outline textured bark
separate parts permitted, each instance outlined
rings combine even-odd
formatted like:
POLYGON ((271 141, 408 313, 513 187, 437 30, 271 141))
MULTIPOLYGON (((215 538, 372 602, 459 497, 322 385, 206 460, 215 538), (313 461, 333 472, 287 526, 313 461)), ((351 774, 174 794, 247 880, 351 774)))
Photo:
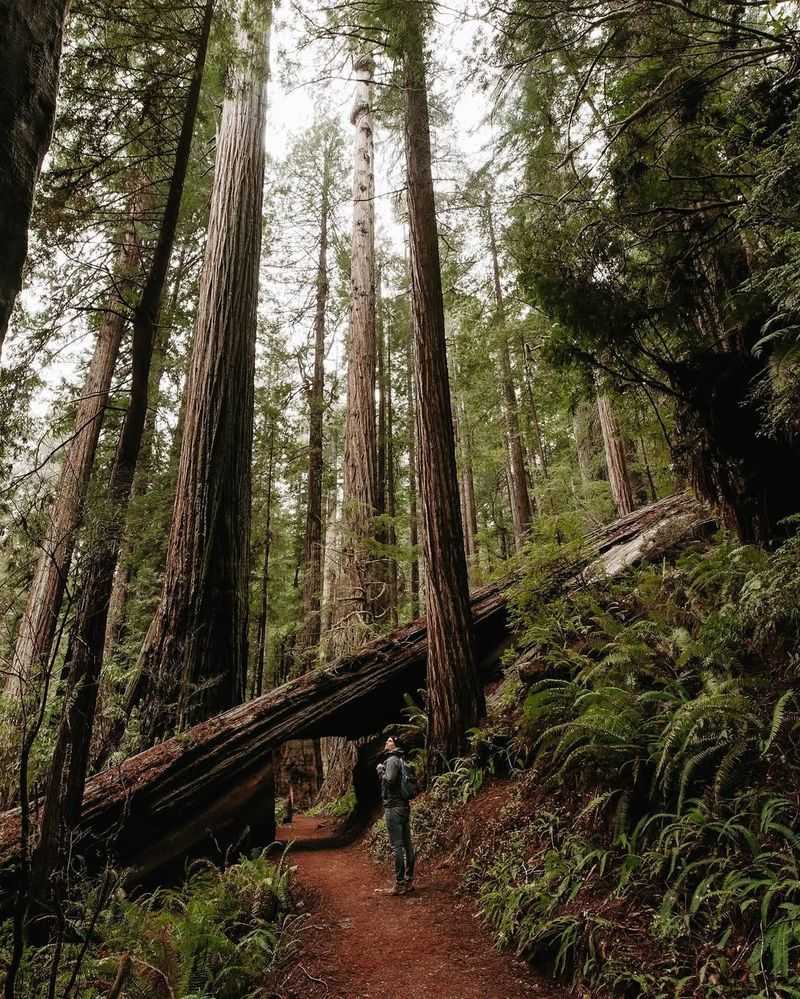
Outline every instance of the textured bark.
POLYGON ((192 356, 186 387, 186 413, 164 581, 159 605, 147 635, 130 699, 137 700, 152 681, 155 687, 144 728, 151 737, 238 703, 244 696, 247 653, 251 470, 256 319, 261 241, 268 44, 272 5, 245 5, 247 18, 256 24, 250 35, 239 29, 240 50, 247 55, 239 66, 231 67, 218 135, 215 173, 192 356))
POLYGON ((303 558, 303 628, 298 637, 298 652, 319 646, 321 634, 321 602, 323 582, 322 572, 323 522, 323 440, 325 317, 329 284, 328 280, 327 261, 331 178, 330 147, 326 145, 323 152, 320 221, 320 241, 318 262, 314 330, 314 371, 309 397, 309 458, 307 486, 307 503, 303 558))
POLYGON ((548 478, 548 464, 539 414, 534 392, 533 364, 531 358, 531 350, 518 333, 517 347, 522 363, 524 388, 528 411, 528 415, 534 440, 534 448, 538 457, 543 478, 548 478))
POLYGON ((134 208, 129 226, 122 236, 115 267, 114 284, 104 320, 98 331, 94 350, 77 408, 74 431, 66 450, 38 559, 16 641, 12 667, 6 685, 7 697, 20 697, 29 683, 48 662, 70 570, 77 531, 81 522, 84 502, 105 414, 110 389, 129 308, 126 298, 131 294, 140 257, 134 208))
POLYGON ((426 76, 419 7, 404 2, 403 61, 405 101, 405 147, 408 191, 417 400, 417 425, 419 445, 419 478, 423 509, 427 617, 429 636, 428 677, 429 736, 428 744, 434 768, 457 755, 465 748, 467 730, 476 725, 484 710, 483 690, 478 680, 471 641, 467 568, 464 552, 446 350, 444 314, 436 216, 432 175, 426 76))
POLYGON ((5 0, 0 6, 0 207, 0 356, 15 301, 22 285, 22 275, 28 247, 28 234, 36 186, 44 157, 50 144, 55 114, 63 36, 69 0, 5 0))
POLYGON ((41 823, 41 835, 34 866, 33 890, 41 897, 55 889, 53 873, 57 871, 69 834, 79 820, 91 745, 109 606, 126 516, 147 417, 151 359, 158 328, 159 313, 175 237, 188 165, 215 0, 207 0, 199 39, 195 67, 186 102, 173 172, 152 261, 133 319, 132 380, 129 403, 120 436, 108 490, 106 522, 102 538, 95 538, 82 586, 80 600, 71 631, 66 669, 69 678, 63 713, 50 766, 41 823))
POLYGON ((348 348, 347 403, 344 454, 344 488, 342 518, 342 568, 337 590, 337 620, 334 644, 337 651, 345 651, 364 638, 372 622, 372 606, 375 595, 374 565, 369 549, 375 509, 377 464, 375 406, 376 359, 376 318, 375 295, 373 134, 371 102, 373 63, 370 57, 360 57, 355 62, 356 91, 351 120, 356 129, 354 161, 351 279, 351 324, 348 348))
POLYGON ((262 566, 259 611, 257 622, 257 638, 256 661, 253 686, 253 696, 259 696, 263 693, 266 656, 268 645, 269 613, 270 560, 272 541, 272 501, 274 474, 275 440, 275 429, 274 424, 271 429, 268 460, 266 514, 264 549, 262 566))
POLYGON ((624 443, 620 434, 611 403, 608 397, 598 392, 597 405, 605 452, 609 481, 615 505, 619 516, 623 516, 631 512, 634 508, 633 494, 628 469, 624 443))
MULTIPOLYGON (((176 312, 182 281, 185 273, 186 245, 183 245, 177 268, 165 320, 159 326, 149 375, 147 411, 139 457, 137 461, 132 491, 133 496, 143 496, 151 486, 153 480, 152 457, 156 434, 156 423, 158 412, 159 388, 165 368, 167 343, 176 312)), ((130 540, 126 535, 120 553, 109 606, 103 654, 104 660, 111 656, 115 647, 123 635, 126 605, 132 577, 131 568, 126 564, 130 540)))
POLYGON ((492 262, 499 341, 499 352, 510 474, 510 487, 515 538, 518 545, 524 540, 529 531, 532 518, 532 506, 529 492, 523 440, 520 429, 518 404, 511 363, 510 351, 505 323, 505 307, 499 268, 498 254, 491 205, 487 204, 486 212, 492 262))
MULTIPOLYGON (((397 539, 395 519, 396 515, 396 474, 394 440, 394 422, 392 380, 392 361, 391 338, 387 333, 386 342, 386 377, 385 382, 386 404, 386 512, 388 517, 387 534, 387 543, 394 548, 397 543, 397 539)), ((398 565, 395 557, 391 556, 387 559, 388 567, 388 591, 387 595, 391 624, 395 629, 398 625, 398 565)))
MULTIPOLYGON (((400 718, 404 692, 414 692, 424 681, 428 649, 426 621, 421 618, 322 669, 314 670, 263 696, 225 712, 92 778, 86 786, 78 846, 83 853, 97 846, 105 858, 108 852, 124 863, 154 862, 166 855, 175 857, 227 828, 240 831, 249 818, 238 811, 245 796, 258 803, 258 780, 274 749, 290 739, 332 734, 353 738, 370 735, 400 718)), ((714 523, 707 510, 690 495, 682 493, 645 508, 587 535, 580 556, 554 571, 548 590, 552 599, 591 579, 615 575, 638 561, 659 559, 714 523)), ((471 621, 482 676, 496 679, 498 659, 508 640, 506 593, 509 580, 477 589, 470 599, 471 621)), ((0 890, 7 889, 19 856, 20 816, 19 809, 0 815, 0 890)))
POLYGON ((477 506, 475 497, 474 474, 472 458, 472 445, 470 429, 463 400, 460 404, 460 415, 463 439, 464 455, 463 483, 464 493, 464 503, 466 511, 466 522, 468 526, 471 542, 470 548, 472 556, 476 563, 479 559, 480 549, 478 534, 477 506))
POLYGON ((408 479, 409 501, 409 542, 412 553, 410 567, 410 602, 411 618, 418 617, 420 604, 420 581, 419 560, 417 551, 419 542, 418 531, 416 435, 416 407, 414 393, 413 366, 413 333, 409 338, 406 362, 406 385, 408 405, 408 479))

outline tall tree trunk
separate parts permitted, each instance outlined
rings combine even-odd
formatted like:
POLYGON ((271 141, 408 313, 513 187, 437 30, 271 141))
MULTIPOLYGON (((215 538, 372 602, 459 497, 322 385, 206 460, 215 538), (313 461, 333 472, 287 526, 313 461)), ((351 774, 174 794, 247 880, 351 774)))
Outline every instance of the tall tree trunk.
POLYGON ((50 144, 55 114, 63 36, 69 0, 5 0, 0 6, 0 206, 0 356, 15 301, 22 285, 22 275, 28 247, 28 234, 36 187, 44 157, 50 144))
POLYGON ((298 651, 317 648, 321 635, 321 622, 323 523, 323 435, 325 324, 326 306, 329 286, 327 269, 328 225, 331 179, 330 147, 326 144, 323 154, 320 220, 320 241, 317 271, 314 334, 314 372, 309 398, 309 458, 307 488, 307 504, 303 559, 303 628, 298 638, 298 651))
POLYGON ((543 478, 548 478, 548 468, 546 452, 538 409, 536 402, 533 385, 534 383, 530 348, 519 335, 517 345, 522 365, 525 396, 534 438, 534 445, 539 461, 543 478))
POLYGON ((322 634, 326 637, 334 625, 336 618, 336 596, 337 580, 340 574, 340 529, 337 517, 339 484, 338 439, 338 430, 334 427, 331 436, 331 445, 332 451, 330 465, 333 472, 333 480, 327 502, 324 564, 323 623, 322 634))
MULTIPOLYGON (((155 440, 158 409, 159 388, 164 371, 169 335, 173 324, 186 265, 187 244, 183 244, 165 319, 159 326, 149 375, 147 414, 145 421, 141 446, 132 488, 132 496, 143 496, 151 486, 153 480, 152 457, 155 440)), ((126 536, 122 543, 110 599, 104 644, 103 657, 105 661, 111 656, 123 633, 126 605, 132 574, 127 562, 127 555, 130 544, 126 528, 126 536)))
POLYGON ((506 323, 504 300, 500 276, 498 254, 491 205, 487 201, 486 212, 492 262, 498 328, 501 375, 504 400, 504 410, 508 443, 513 522, 518 546, 528 533, 532 519, 532 512, 522 436, 520 431, 518 405, 512 370, 506 323))
POLYGON ((633 495, 628 470, 624 443, 620 434, 611 403, 607 396, 597 391, 597 405, 602 433, 608 473, 613 498, 619 516, 623 516, 633 511, 634 507, 633 495))
MULTIPOLYGON (((386 343, 386 511, 388 517, 387 534, 387 542, 394 549, 397 545, 396 522, 396 475, 394 441, 394 416, 393 411, 391 339, 387 332, 386 343)), ((398 615, 398 566, 396 558, 393 554, 388 560, 388 602, 392 627, 396 628, 399 622, 398 615)))
POLYGON ((53 889, 51 876, 65 846, 65 838, 78 822, 88 766, 110 600, 128 506, 147 417, 151 359, 158 328, 161 303, 174 242, 188 165, 215 0, 207 0, 177 148, 174 167, 153 259, 133 318, 133 366, 131 392, 108 489, 108 514, 102 539, 96 539, 82 585, 80 601, 70 637, 71 655, 67 664, 69 685, 50 768, 44 803, 34 885, 41 894, 53 889))
POLYGON ((245 58, 231 66, 218 135, 215 173, 192 356, 186 387, 186 415, 163 587, 159 605, 144 644, 139 665, 140 680, 129 694, 133 700, 153 678, 156 684, 144 728, 150 739, 242 701, 246 674, 249 577, 251 467, 256 320, 261 246, 266 92, 271 4, 243 3, 240 7, 239 44, 245 58))
POLYGON ((464 499, 467 517, 468 528, 471 540, 471 554, 477 564, 481 550, 478 535, 477 507, 475 494, 471 431, 468 423, 465 406, 463 400, 459 403, 464 451, 464 469, 463 473, 464 491, 464 499))
POLYGON ((410 574, 410 608, 411 620, 419 616, 420 602, 420 573, 418 553, 419 538, 418 531, 417 486, 416 409, 414 393, 413 364, 413 331, 409 337, 406 359, 406 390, 408 406, 408 479, 409 501, 409 543, 411 551, 410 574))
POLYGON ((343 566, 337 593, 337 619, 335 645, 337 651, 349 651, 369 634, 375 593, 374 560, 369 549, 376 503, 376 471, 377 463, 375 401, 376 365, 376 312, 375 289, 373 135, 371 100, 374 65, 370 56, 363 56, 355 61, 356 91, 351 120, 356 130, 353 189, 353 218, 351 276, 352 311, 348 356, 347 401, 344 458, 344 489, 342 519, 343 566))
POLYGON ((114 282, 105 317, 98 331, 94 350, 77 408, 74 431, 64 458, 32 582, 16 639, 12 668, 6 683, 6 695, 15 699, 23 694, 26 686, 48 661, 70 570, 76 535, 82 516, 83 506, 104 419, 110 389, 129 308, 126 298, 131 294, 140 257, 140 250, 136 228, 136 216, 139 206, 133 206, 129 225, 122 236, 114 271, 114 282))
POLYGON ((268 470, 264 551, 262 567, 259 612, 257 623, 257 652, 252 695, 257 697, 263 694, 266 656, 268 645, 270 564, 272 537, 272 501, 274 474, 275 436, 275 424, 271 427, 268 461, 268 470))
POLYGON ((473 655, 466 560, 464 554, 446 348, 443 298, 432 173, 426 76, 419 6, 404 1, 403 56, 405 102, 405 136, 412 279, 412 301, 415 345, 420 488, 423 504, 427 620, 429 640, 428 668, 429 712, 428 744, 434 768, 463 751, 468 729, 476 725, 484 710, 484 698, 473 655))

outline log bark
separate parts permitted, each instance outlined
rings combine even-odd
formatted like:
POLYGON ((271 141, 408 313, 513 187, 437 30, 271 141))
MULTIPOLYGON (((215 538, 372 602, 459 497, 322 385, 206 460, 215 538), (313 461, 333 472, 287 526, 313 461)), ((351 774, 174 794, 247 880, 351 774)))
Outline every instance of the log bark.
POLYGON ((271 4, 245 5, 238 34, 242 63, 231 67, 218 136, 215 173, 192 356, 186 389, 186 413, 164 581, 158 609, 146 637, 131 698, 138 701, 152 680, 151 712, 143 727, 150 738, 207 716, 243 700, 246 672, 249 586, 250 509, 256 319, 262 226, 266 92, 271 4))
POLYGON ((432 172, 426 72, 420 9, 416 4, 404 3, 402 36, 405 109, 405 143, 410 237, 419 455, 419 478, 423 509, 427 617, 429 629, 429 722, 428 745, 434 769, 460 754, 465 747, 467 731, 476 725, 484 711, 483 691, 478 681, 471 640, 467 569, 459 504, 459 495, 446 348, 443 298, 432 172))
MULTIPOLYGON (((235 707, 88 780, 75 850, 111 856, 130 866, 177 858, 209 842, 214 833, 246 825, 253 813, 237 814, 241 803, 256 805, 268 795, 258 784, 271 770, 271 752, 289 739, 334 735, 352 739, 372 734, 400 717, 405 692, 412 692, 425 682, 428 653, 428 631, 425 619, 419 619, 325 667, 310 672, 254 700, 235 707)), ((587 535, 580 555, 554 572, 548 598, 601 575, 614 576, 637 562, 659 558, 713 525, 713 517, 696 499, 685 493, 664 499, 587 535)), ((499 657, 510 639, 506 595, 511 579, 474 590, 469 603, 479 672, 485 680, 497 676, 499 657)), ((21 834, 19 809, 0 815, 0 887, 5 892, 13 881, 21 834)))
POLYGON ((64 29, 69 0, 6 0, 0 7, 0 350, 0 356, 16 298, 22 286, 22 277, 28 246, 28 234, 36 187, 43 161, 51 140, 55 115, 64 29))

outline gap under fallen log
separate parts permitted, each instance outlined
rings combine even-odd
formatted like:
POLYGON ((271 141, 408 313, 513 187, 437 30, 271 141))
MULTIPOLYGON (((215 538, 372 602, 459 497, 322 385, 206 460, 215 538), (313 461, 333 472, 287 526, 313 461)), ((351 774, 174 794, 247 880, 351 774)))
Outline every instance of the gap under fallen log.
MULTIPOLYGON (((314 670, 264 695, 220 714, 95 776, 87 784, 74 852, 105 858, 145 873, 202 849, 204 843, 236 841, 246 826, 261 826, 268 837, 273 826, 272 750, 290 739, 337 735, 354 738, 373 734, 400 717, 404 694, 424 686, 427 644, 425 619, 419 619, 323 669, 314 670)), ((688 494, 679 494, 645 507, 587 535, 580 555, 553 575, 553 596, 581 579, 617 574, 637 562, 658 557, 694 536, 713 520, 706 509, 688 494)), ((499 656, 509 640, 506 594, 512 579, 474 590, 471 601, 477 659, 485 677, 496 671, 499 656)), ((19 809, 0 815, 0 896, 11 887, 19 848, 19 809)))

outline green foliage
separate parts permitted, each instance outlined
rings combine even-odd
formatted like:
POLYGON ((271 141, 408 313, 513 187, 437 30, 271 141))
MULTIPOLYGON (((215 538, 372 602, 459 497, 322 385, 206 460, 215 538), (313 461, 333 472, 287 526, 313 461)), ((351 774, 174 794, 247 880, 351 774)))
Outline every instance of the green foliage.
MULTIPOLYGON (((99 912, 89 950, 79 969, 79 993, 82 999, 99 999, 106 995, 123 954, 130 954, 133 968, 124 993, 132 999, 232 999, 266 997, 273 994, 270 984, 276 972, 291 958, 296 944, 288 931, 291 924, 290 868, 282 861, 276 865, 262 854, 221 869, 206 863, 196 865, 182 888, 158 890, 147 896, 129 897, 119 888, 99 912)), ((69 909, 69 923, 73 931, 65 945, 57 980, 67 983, 80 956, 81 929, 96 903, 96 889, 91 888, 69 909)), ((58 955, 51 946, 30 949, 17 992, 21 995, 44 995, 51 962, 58 955)), ((10 927, 4 926, 1 949, 4 957, 10 946, 10 927)))
POLYGON ((800 988, 800 838, 797 834, 799 775, 796 652, 800 631, 797 609, 797 536, 771 554, 723 539, 709 549, 690 552, 673 566, 645 567, 614 583, 600 583, 550 603, 539 602, 534 568, 528 590, 534 598, 517 604, 525 657, 539 666, 542 679, 529 683, 518 710, 521 733, 534 753, 535 781, 569 803, 566 814, 518 809, 510 828, 474 857, 465 879, 498 943, 604 995, 748 997, 795 994, 800 988))

